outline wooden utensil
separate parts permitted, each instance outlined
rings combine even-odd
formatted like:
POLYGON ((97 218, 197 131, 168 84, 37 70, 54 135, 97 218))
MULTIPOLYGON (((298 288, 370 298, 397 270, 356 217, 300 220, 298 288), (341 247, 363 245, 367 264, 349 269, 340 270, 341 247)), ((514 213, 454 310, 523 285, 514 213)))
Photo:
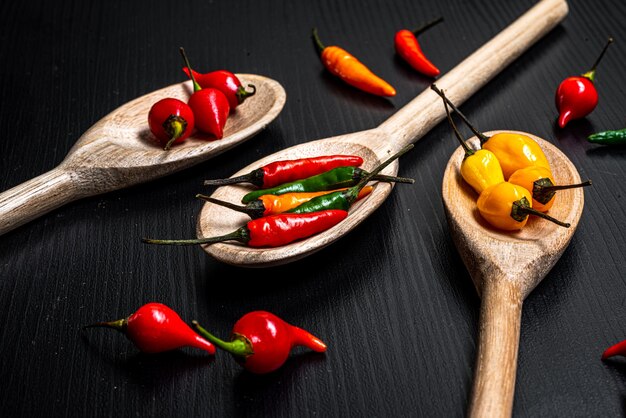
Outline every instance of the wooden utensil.
MULTIPOLYGON (((547 274, 562 254, 575 232, 584 204, 584 197, 582 188, 557 191, 555 203, 548 214, 571 225, 568 229, 539 218, 530 219, 525 227, 518 232, 499 232, 483 220, 476 208, 477 193, 460 177, 459 168, 465 153, 460 146, 450 158, 443 177, 442 197, 452 237, 481 297, 480 330, 474 381, 469 410, 469 417, 509 417, 512 411, 523 300, 547 274)), ((550 162, 555 184, 580 184, 579 174, 569 159, 553 145, 533 135, 524 133, 538 142, 550 162)), ((480 141, 475 137, 469 141, 478 150, 480 141)), ((489 137, 499 131, 485 133, 489 137)))
MULTIPOLYGON (((333 154, 358 154, 364 158, 364 168, 370 169, 411 142, 415 142, 445 117, 445 110, 438 95, 428 88, 377 128, 305 143, 284 150, 264 158, 242 169, 232 176, 245 174, 265 164, 278 160, 333 154)), ((563 19, 568 12, 566 0, 542 0, 482 47, 476 51, 439 80, 437 84, 455 104, 463 102, 563 19)), ((251 267, 262 267, 282 264, 299 259, 328 245, 354 228, 378 207, 391 192, 392 186, 385 183, 378 183, 371 194, 353 207, 348 218, 329 230, 305 240, 274 249, 253 249, 232 242, 203 245, 204 250, 217 259, 230 264, 251 267)), ((219 236, 237 229, 247 221, 245 215, 208 202, 203 207, 199 217, 197 232, 199 237, 219 236)), ((215 198, 238 203, 243 195, 251 189, 241 185, 230 185, 218 188, 211 196, 215 198)), ((398 169, 398 163, 394 162, 382 174, 396 174, 398 169)))
POLYGON ((154 103, 165 97, 178 98, 186 102, 192 92, 191 81, 175 84, 145 95, 123 105, 100 120, 82 135, 61 164, 52 170, 0 194, 0 235, 5 233, 66 203, 84 197, 103 193, 160 177, 204 161, 229 149, 250 138, 270 123, 281 111, 286 100, 286 93, 279 83, 263 76, 248 74, 238 75, 243 85, 254 84, 258 92, 240 105, 227 121, 223 138, 219 140, 200 134, 195 134, 183 143, 165 151, 152 139, 147 120, 149 110, 154 103))

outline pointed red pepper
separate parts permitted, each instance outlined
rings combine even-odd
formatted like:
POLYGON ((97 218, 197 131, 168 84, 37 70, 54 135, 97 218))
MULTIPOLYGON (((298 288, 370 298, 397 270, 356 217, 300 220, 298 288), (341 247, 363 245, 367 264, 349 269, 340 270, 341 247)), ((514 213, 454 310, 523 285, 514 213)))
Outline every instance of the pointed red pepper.
POLYGON ((248 91, 243 87, 241 82, 236 75, 229 71, 225 70, 218 70, 202 74, 191 69, 191 73, 187 67, 184 67, 183 70, 190 79, 192 74, 202 88, 214 88, 222 91, 228 99, 231 111, 244 102, 249 97, 253 96, 256 92, 256 87, 250 83, 248 86, 253 91, 248 91))
POLYGON ((241 364, 245 369, 253 373, 260 374, 272 372, 282 366, 286 361, 292 349, 297 346, 304 346, 318 352, 325 352, 327 347, 321 340, 304 330, 290 324, 273 314, 265 311, 253 311, 240 318, 233 327, 230 341, 226 342, 214 336, 202 327, 197 321, 192 321, 200 333, 218 347, 232 354, 237 362, 241 364))
POLYGON ((101 327, 112 328, 121 332, 142 351, 146 353, 158 353, 184 347, 196 347, 211 354, 215 354, 215 348, 211 343, 200 336, 189 327, 180 317, 177 313, 170 308, 160 303, 148 303, 139 308, 136 312, 126 318, 114 321, 97 323, 86 326, 83 328, 101 327))
POLYGON ((617 355, 626 356, 626 340, 624 340, 620 342, 613 345, 606 349, 602 355, 601 359, 604 360, 617 355))
POLYGON ((399 31, 395 34, 394 43, 397 54, 403 58, 413 68, 417 71, 429 77, 435 77, 440 74, 440 70, 426 57, 421 48, 417 39, 417 36, 433 26, 441 22, 444 19, 441 17, 426 24, 420 28, 414 31, 403 29, 399 31))

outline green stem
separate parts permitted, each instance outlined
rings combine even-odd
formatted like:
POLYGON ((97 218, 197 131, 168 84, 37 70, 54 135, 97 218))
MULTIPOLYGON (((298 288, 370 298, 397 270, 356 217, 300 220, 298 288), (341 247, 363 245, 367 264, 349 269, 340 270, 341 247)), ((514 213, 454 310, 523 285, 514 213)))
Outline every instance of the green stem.
MULTIPOLYGON (((540 212, 530 207, 520 206, 518 209, 518 213, 525 213, 529 215, 534 215, 550 221, 560 226, 568 228, 571 226, 570 223, 566 223, 558 220, 542 212, 540 212)), ((516 204, 517 202, 513 203, 516 204)))
POLYGON ((263 202, 258 200, 254 200, 246 206, 237 205, 232 203, 213 198, 202 194, 197 194, 196 197, 215 204, 246 214, 252 218, 256 219, 262 216, 265 210, 263 202))
POLYGON ((246 244, 249 240, 249 233, 246 227, 244 226, 228 234, 220 236, 195 239, 173 240, 167 240, 144 238, 141 240, 145 243, 163 245, 185 245, 208 244, 231 240, 235 240, 246 244))
POLYGON ((252 89, 252 91, 248 91, 242 86, 241 86, 237 89, 236 96, 239 104, 243 103, 245 99, 254 95, 255 95, 256 91, 256 87, 252 84, 248 84, 248 87, 252 89))
POLYGON ((459 115, 464 122, 476 136, 480 139, 481 145, 485 143, 489 138, 481 132, 476 129, 469 121, 465 115, 451 102, 435 84, 431 84, 431 89, 434 91, 447 102, 450 107, 459 115))
POLYGON ((467 143, 463 140, 459 131, 451 116, 448 105, 447 101, 443 100, 446 113, 448 121, 452 128, 456 137, 460 143, 465 152, 464 159, 474 154, 476 152, 470 148, 467 143))
POLYGON ((591 179, 586 181, 578 184, 562 185, 542 186, 540 187, 542 191, 553 191, 562 190, 581 187, 590 186, 592 183, 591 179))
POLYGON ((593 82, 595 81, 595 75, 596 69, 601 60, 605 54, 610 44, 614 42, 614 39, 611 37, 609 37, 608 40, 599 56, 591 68, 591 70, 584 74, 582 76, 587 78, 593 82))
POLYGON ((109 328, 115 329, 125 334, 128 324, 128 318, 123 319, 106 322, 100 322, 84 326, 83 325, 83 329, 100 327, 109 328))
POLYGON ((314 42, 317 51, 321 56, 321 54, 325 48, 324 44, 321 41, 318 34, 317 29, 318 28, 313 28, 312 31, 312 38, 314 42))
POLYGON ((241 336, 235 338, 231 341, 227 342, 215 336, 201 326, 197 320, 193 320, 192 323, 201 335, 216 346, 236 356, 245 357, 254 354, 251 343, 245 337, 241 336))
POLYGON ((411 178, 382 175, 379 174, 375 176, 374 175, 373 180, 380 181, 388 182, 401 183, 410 184, 414 184, 415 180, 411 178))
POLYGON ((187 67, 189 71, 189 74, 193 83, 194 88, 194 92, 201 90, 201 87, 197 82, 195 78, 188 59, 185 52, 183 47, 180 47, 179 50, 187 67))
POLYGON ((170 140, 165 144, 164 150, 169 150, 174 142, 183 134, 187 126, 186 122, 182 123, 178 120, 175 119, 170 122, 169 129, 170 127, 171 131, 169 131, 170 135, 170 140))
POLYGON ((443 17, 439 17, 437 18, 432 20, 426 23, 420 27, 411 32, 417 37, 422 33, 434 26, 443 21, 443 17))

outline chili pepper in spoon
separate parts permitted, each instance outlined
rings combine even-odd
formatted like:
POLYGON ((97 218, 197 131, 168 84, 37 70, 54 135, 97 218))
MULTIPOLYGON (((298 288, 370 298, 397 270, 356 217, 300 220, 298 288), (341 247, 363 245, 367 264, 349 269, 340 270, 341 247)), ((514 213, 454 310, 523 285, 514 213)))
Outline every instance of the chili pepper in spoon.
POLYGON ((426 57, 421 48, 416 37, 433 26, 444 20, 441 16, 437 19, 432 21, 413 31, 405 29, 399 30, 395 35, 394 40, 394 44, 397 54, 401 57, 413 68, 417 71, 429 77, 435 77, 440 74, 440 70, 426 57))
MULTIPOLYGON (((218 139, 223 138, 223 130, 230 112, 230 106, 227 97, 220 90, 213 88, 203 88, 197 83, 192 72, 191 77, 194 88, 194 92, 189 99, 188 103, 194 113, 196 126, 200 131, 214 135, 218 139)), ((191 66, 183 48, 181 46, 180 52, 186 65, 191 73, 191 66)))
POLYGON ((202 88, 214 88, 220 90, 227 98, 232 112, 236 107, 244 102, 248 98, 252 96, 256 93, 256 87, 250 83, 248 86, 253 91, 247 91, 237 76, 231 72, 226 70, 218 70, 202 74, 184 67, 183 70, 191 80, 192 73, 195 79, 202 88))
POLYGON ((610 37, 604 47, 601 53, 592 67, 591 70, 579 76, 572 76, 567 78, 561 82, 556 91, 555 100, 557 109, 559 113, 558 124, 563 129, 569 121, 581 118, 591 113, 597 105, 598 101, 598 94, 594 83, 595 79, 596 68, 614 39, 610 37))
POLYGON ((611 357, 619 355, 624 356, 626 356, 626 340, 623 340, 611 346, 604 351, 601 358, 603 360, 605 360, 611 357))
POLYGON ((258 187, 267 188, 317 175, 338 167, 351 166, 359 167, 363 162, 362 157, 353 155, 330 155, 326 156, 322 156, 288 160, 284 160, 276 161, 254 170, 244 175, 224 179, 206 180, 203 184, 210 185, 221 186, 230 184, 245 183, 250 183, 258 187))
POLYGON ((620 130, 612 130, 594 133, 587 138, 589 142, 605 145, 622 145, 626 144, 626 129, 622 129, 620 130))
POLYGON ((211 354, 215 354, 215 347, 208 341, 201 337, 188 326, 174 310, 160 303, 149 303, 142 306, 133 314, 126 318, 114 321, 97 323, 85 326, 84 328, 103 327, 116 329, 121 332, 142 351, 146 353, 158 353, 188 346, 201 349, 211 354))
POLYGON ((164 240, 143 238, 144 243, 167 245, 184 245, 207 244, 233 240, 238 241, 250 247, 279 247, 324 231, 336 225, 347 217, 347 211, 339 210, 325 210, 319 212, 304 214, 279 214, 252 220, 236 230, 228 234, 215 237, 181 240, 164 240))
POLYGON ((156 102, 151 108, 148 114, 148 122, 150 130, 167 151, 175 143, 183 142, 189 136, 193 130, 195 121, 193 112, 187 104, 180 100, 173 98, 165 98, 156 102))
POLYGON ((316 27, 312 31, 312 37, 317 50, 324 66, 329 72, 343 80, 345 82, 363 91, 380 96, 395 96, 396 90, 388 83, 376 75, 368 68, 350 53, 343 49, 337 46, 325 46, 321 41, 318 35, 316 27))
POLYGON ((256 374, 262 374, 274 371, 285 363, 292 349, 297 346, 304 346, 316 352, 325 352, 327 348, 326 344, 310 333, 300 328, 290 324, 273 314, 265 311, 253 311, 242 316, 233 326, 230 341, 224 341, 216 337, 206 330, 196 321, 192 321, 199 333, 218 347, 232 354, 236 361, 249 371, 256 374))

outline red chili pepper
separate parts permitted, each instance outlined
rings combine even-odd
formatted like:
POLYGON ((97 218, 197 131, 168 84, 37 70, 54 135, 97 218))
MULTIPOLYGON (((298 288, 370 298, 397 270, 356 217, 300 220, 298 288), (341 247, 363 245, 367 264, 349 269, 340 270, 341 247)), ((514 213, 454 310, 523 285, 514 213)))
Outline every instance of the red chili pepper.
POLYGON ((161 145, 167 150, 175 143, 179 143, 185 140, 190 135, 194 128, 195 121, 192 109, 185 103, 180 100, 173 98, 164 98, 155 103, 151 108, 148 115, 148 120, 149 128, 161 145))
POLYGON ((262 188, 270 188, 282 184, 306 178, 325 172, 338 167, 351 166, 359 167, 363 162, 362 157, 351 155, 331 155, 290 160, 284 160, 273 162, 244 175, 227 179, 207 180, 203 183, 206 185, 215 185, 219 186, 244 182, 251 183, 262 188))
MULTIPOLYGON (((191 72, 198 83, 203 88, 214 88, 220 90, 228 99, 231 111, 232 111, 239 105, 244 102, 246 98, 253 96, 256 92, 256 87, 251 84, 247 84, 253 91, 246 91, 241 82, 236 75, 229 71, 223 70, 218 70, 202 74, 191 69, 191 72)), ((188 68, 184 67, 183 70, 190 79, 191 75, 188 68)))
MULTIPOLYGON (((220 90, 213 88, 201 88, 192 75, 192 80, 194 87, 194 91, 188 103, 194 113, 196 126, 200 131, 214 135, 218 139, 223 138, 223 130, 230 112, 230 106, 227 97, 220 90)), ((192 70, 183 48, 181 46, 180 51, 187 66, 190 72, 192 70)))
POLYGON ((575 76, 569 77, 562 81, 557 89, 555 99, 557 109, 559 113, 558 124, 563 129, 569 121, 584 117, 592 112, 595 108, 598 102, 598 94, 594 84, 596 68, 606 51, 609 45, 613 42, 613 38, 609 38, 605 46, 600 55, 590 70, 580 76, 575 76))
POLYGON ((215 347, 209 342, 196 333, 183 321, 177 313, 170 308, 160 303, 148 303, 139 308, 136 312, 126 318, 109 322, 101 322, 86 326, 83 328, 100 327, 106 327, 115 329, 123 333, 142 351, 148 353, 158 353, 184 347, 193 347, 201 349, 211 354, 215 354, 215 347))
POLYGON ((435 77, 439 75, 440 71, 431 61, 427 59, 422 50, 417 39, 417 36, 433 26, 441 22, 444 19, 441 17, 424 25, 420 28, 414 31, 403 29, 399 31, 395 34, 394 43, 397 54, 410 64, 415 70, 429 77, 435 77))
POLYGON ((269 216, 249 221, 242 227, 228 234, 222 236, 185 240, 163 240, 143 238, 144 242, 152 244, 179 245, 208 244, 231 240, 239 241, 251 247, 278 247, 313 235, 328 229, 339 223, 347 217, 348 212, 343 210, 324 210, 318 212, 299 214, 282 214, 269 216))
POLYGON ((601 359, 604 360, 617 355, 626 356, 626 340, 617 343, 613 345, 606 349, 602 355, 601 359))
POLYGON ((304 346, 318 352, 325 352, 327 347, 322 341, 305 330, 289 324, 272 313, 261 311, 255 311, 246 314, 237 321, 233 327, 230 341, 226 342, 214 336, 202 327, 197 321, 192 321, 201 334, 218 347, 232 354, 236 360, 247 370, 253 373, 260 374, 272 372, 282 366, 286 361, 292 348, 299 346, 304 346))

